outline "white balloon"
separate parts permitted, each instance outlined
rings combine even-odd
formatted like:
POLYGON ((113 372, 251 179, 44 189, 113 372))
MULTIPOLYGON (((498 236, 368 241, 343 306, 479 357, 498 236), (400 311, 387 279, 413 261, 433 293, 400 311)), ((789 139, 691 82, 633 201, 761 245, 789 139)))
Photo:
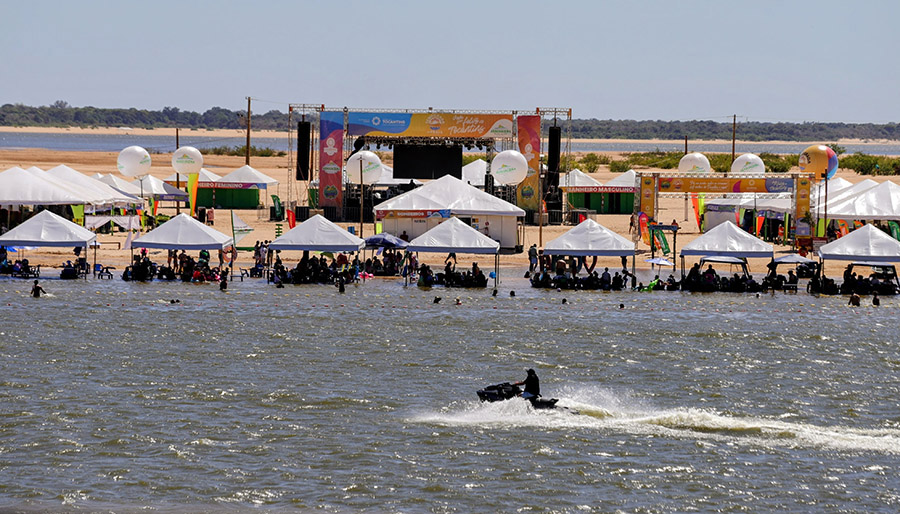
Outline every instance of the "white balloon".
POLYGON ((382 171, 382 163, 378 155, 370 151, 363 150, 356 153, 349 157, 347 161, 346 168, 349 179, 351 183, 363 184, 370 185, 380 178, 382 171))
POLYGON ((199 173, 203 164, 203 157, 199 150, 190 146, 185 146, 180 148, 173 154, 172 161, 172 167, 180 174, 186 175, 199 173))
POLYGON ((751 153, 746 153, 736 158, 731 167, 731 173, 765 173, 765 164, 759 156, 751 153))
POLYGON ((505 185, 515 185, 520 183, 526 178, 528 171, 528 163, 524 155, 517 151, 513 150, 507 150, 499 153, 491 160, 491 173, 498 184, 505 185))
POLYGON ((712 170, 709 160, 706 156, 698 152, 693 152, 682 157, 679 163, 678 169, 679 173, 698 172, 703 172, 710 173, 712 170))
POLYGON ((148 152, 143 148, 139 146, 129 146, 121 151, 117 159, 117 166, 119 173, 125 176, 134 177, 138 177, 143 176, 149 173, 151 165, 151 158, 148 152))

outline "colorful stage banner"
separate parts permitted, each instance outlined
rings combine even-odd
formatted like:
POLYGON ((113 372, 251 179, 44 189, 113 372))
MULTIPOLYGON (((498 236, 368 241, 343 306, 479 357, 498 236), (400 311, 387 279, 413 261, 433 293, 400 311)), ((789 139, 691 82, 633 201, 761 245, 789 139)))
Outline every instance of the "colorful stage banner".
POLYGON ((320 115, 320 164, 318 206, 342 207, 343 182, 343 161, 344 113, 340 111, 322 111, 320 115))
POLYGON ((512 114, 467 114, 440 112, 417 113, 357 112, 348 112, 348 135, 353 136, 369 135, 375 136, 440 137, 463 138, 512 138, 513 118, 512 114))
MULTIPOLYGON (((655 215, 656 191, 656 183, 655 176, 647 174, 642 176, 640 180, 640 210, 650 216, 655 215)), ((649 244, 649 238, 646 243, 649 244)))
POLYGON ((194 217, 197 213, 196 205, 197 193, 199 181, 199 173, 192 173, 188 175, 188 183, 187 187, 189 195, 190 207, 190 215, 194 217))
POLYGON ((790 177, 762 178, 751 178, 675 177, 659 175, 659 192, 667 193, 676 192, 737 193, 774 193, 789 192, 794 189, 794 179, 790 177))
POLYGON ((517 117, 517 128, 519 152, 523 154, 528 162, 528 170, 526 178, 517 186, 517 205, 524 209, 537 211, 540 205, 539 190, 540 192, 538 171, 540 166, 540 142, 541 117, 537 115, 526 115, 517 117))
POLYGON ((795 199, 796 209, 795 214, 795 236, 811 236, 811 227, 806 222, 801 221, 810 210, 810 193, 812 181, 807 177, 798 177, 796 186, 795 199))

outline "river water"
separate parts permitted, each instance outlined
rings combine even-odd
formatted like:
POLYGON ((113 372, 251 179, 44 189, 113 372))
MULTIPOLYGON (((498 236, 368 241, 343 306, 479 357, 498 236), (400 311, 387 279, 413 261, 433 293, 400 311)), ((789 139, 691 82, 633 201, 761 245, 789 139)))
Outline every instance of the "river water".
MULTIPOLYGON (((89 134, 0 132, 0 149, 37 148, 65 151, 97 151, 118 152, 127 146, 136 145, 142 146, 152 153, 165 153, 176 150, 174 137, 133 135, 124 131, 119 134, 89 134)), ((571 150, 577 152, 643 152, 656 151, 679 152, 684 150, 683 141, 653 142, 629 141, 597 142, 575 140, 571 144, 571 150)), ((204 148, 221 147, 239 147, 246 144, 245 136, 236 133, 234 137, 215 137, 203 135, 205 131, 183 131, 179 140, 179 144, 204 148)), ((736 144, 736 153, 755 153, 800 154, 810 143, 761 142, 740 142, 736 144)), ((844 144, 847 154, 860 152, 872 155, 900 155, 900 142, 892 144, 844 144)), ((731 142, 689 143, 689 151, 720 153, 732 153, 731 142)), ((287 152, 289 143, 286 138, 258 137, 250 141, 253 146, 287 152)))
POLYGON ((158 511, 495 512, 857 511, 894 513, 900 509, 900 330, 896 321, 900 300, 885 297, 881 307, 848 308, 846 298, 797 295, 565 292, 531 290, 523 279, 506 279, 496 299, 485 290, 423 290, 392 280, 375 280, 340 293, 330 286, 291 286, 278 290, 258 280, 232 283, 230 290, 180 283, 128 283, 113 281, 41 281, 52 297, 29 298, 29 281, 0 280, 0 510, 137 512, 147 505, 158 511), (571 410, 533 412, 522 400, 480 405, 474 391, 491 383, 524 378, 528 366, 537 369, 544 393, 571 410))

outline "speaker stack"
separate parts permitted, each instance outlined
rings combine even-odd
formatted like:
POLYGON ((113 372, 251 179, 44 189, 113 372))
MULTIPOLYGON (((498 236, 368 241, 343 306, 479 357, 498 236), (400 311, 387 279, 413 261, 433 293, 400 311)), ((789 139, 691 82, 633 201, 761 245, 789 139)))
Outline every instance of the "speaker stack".
POLYGON ((308 181, 310 177, 310 151, 311 129, 311 122, 301 121, 298 124, 297 153, 296 180, 308 181))

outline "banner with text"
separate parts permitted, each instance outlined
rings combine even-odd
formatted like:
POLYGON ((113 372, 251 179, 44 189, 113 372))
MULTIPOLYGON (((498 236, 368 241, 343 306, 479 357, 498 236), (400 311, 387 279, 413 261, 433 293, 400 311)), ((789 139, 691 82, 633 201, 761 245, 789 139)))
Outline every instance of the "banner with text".
POLYGON ((320 115, 320 158, 319 189, 318 202, 319 206, 342 207, 343 182, 343 157, 344 113, 340 111, 323 111, 320 115))
POLYGON ((519 150, 528 162, 528 170, 526 178, 517 186, 517 203, 520 208, 537 211, 540 205, 539 190, 539 182, 540 152, 540 143, 541 117, 537 115, 529 115, 517 117, 517 129, 519 150))
POLYGON ((794 188, 794 179, 790 177, 760 178, 674 177, 659 175, 659 192, 664 193, 700 192, 709 193, 774 193, 791 192, 794 188))
POLYGON ((348 112, 348 134, 352 136, 392 136, 470 138, 512 138, 513 118, 512 114, 464 114, 440 112, 420 113, 355 112, 348 112))
POLYGON ((657 194, 656 189, 656 183, 655 176, 651 174, 641 176, 640 181, 640 210, 650 216, 655 216, 656 202, 656 198, 657 194))

